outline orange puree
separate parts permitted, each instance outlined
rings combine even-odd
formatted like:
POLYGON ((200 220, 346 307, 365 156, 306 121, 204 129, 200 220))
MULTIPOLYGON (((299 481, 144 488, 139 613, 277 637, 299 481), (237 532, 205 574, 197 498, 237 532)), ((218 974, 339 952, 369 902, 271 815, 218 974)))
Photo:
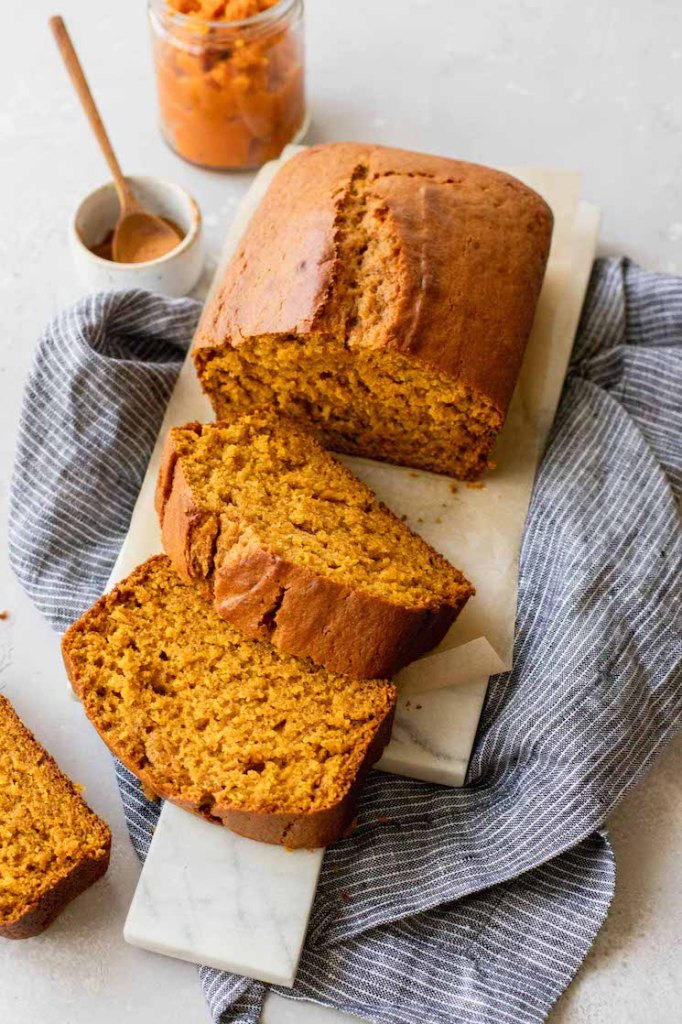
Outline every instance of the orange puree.
POLYGON ((183 157, 202 166, 227 169, 257 166, 278 156, 301 128, 305 117, 301 9, 300 0, 161 0, 152 6, 152 22, 162 130, 168 142, 183 157), (264 14, 250 23, 245 20, 264 14), (274 9, 282 6, 281 14, 274 9))
POLYGON ((252 17, 274 6, 280 0, 221 0, 167 0, 168 7, 179 13, 207 21, 237 21, 252 17))

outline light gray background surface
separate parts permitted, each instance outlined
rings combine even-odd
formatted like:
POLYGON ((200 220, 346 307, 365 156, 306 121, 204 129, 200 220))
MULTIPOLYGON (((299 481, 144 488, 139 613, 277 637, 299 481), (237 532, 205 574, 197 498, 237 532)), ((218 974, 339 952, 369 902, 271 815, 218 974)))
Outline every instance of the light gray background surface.
MULTIPOLYGON (((307 39, 313 141, 359 138, 498 164, 538 164, 579 169, 585 174, 584 195, 604 209, 601 252, 626 252, 647 267, 682 273, 682 6, 675 0, 504 0, 308 0, 307 39)), ((11 617, 0 625, 0 687, 70 774, 86 786, 89 801, 114 827, 114 852, 109 877, 74 903, 44 936, 24 943, 0 942, 0 1020, 39 1024, 209 1024, 194 967, 126 947, 120 933, 139 869, 127 837, 109 756, 67 691, 56 638, 32 607, 10 574, 3 543, 0 555, 0 605, 11 617)), ((6 499, 23 383, 37 335, 47 319, 76 294, 66 243, 66 220, 81 196, 106 179, 106 170, 78 108, 46 27, 52 3, 5 4, 0 51, 0 485, 6 499)), ((675 1024, 682 1013, 682 795, 682 741, 669 747, 647 779, 624 802, 609 823, 618 858, 617 893, 610 917, 585 965, 551 1017, 552 1024, 675 1024)), ((167 150, 157 133, 155 100, 143 0, 62 0, 61 8, 80 51, 125 170, 168 176, 189 188, 203 208, 213 258, 251 176, 210 174, 184 164, 167 150)), ((340 1024, 342 1018, 321 1008, 269 1000, 265 1024, 340 1024)))

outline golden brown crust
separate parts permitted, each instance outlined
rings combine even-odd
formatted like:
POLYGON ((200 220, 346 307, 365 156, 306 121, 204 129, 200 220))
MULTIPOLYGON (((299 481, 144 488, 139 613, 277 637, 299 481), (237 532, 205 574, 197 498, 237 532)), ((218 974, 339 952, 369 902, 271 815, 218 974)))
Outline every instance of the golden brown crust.
MULTIPOLYGON (((196 582, 206 578, 212 570, 219 525, 216 517, 203 512, 194 501, 190 488, 185 479, 173 442, 172 430, 166 438, 161 460, 155 495, 155 507, 161 525, 163 547, 179 575, 188 582, 196 582)), ((190 424, 185 429, 200 428, 200 424, 190 424)))
MULTIPOLYGON (((338 803, 321 811, 297 814, 284 814, 251 811, 213 803, 209 814, 200 806, 182 799, 170 787, 166 788, 155 778, 111 744, 111 737, 99 727, 96 717, 89 715, 91 722, 103 740, 128 769, 151 791, 190 812, 253 840, 284 846, 289 849, 323 847, 342 838, 354 816, 357 800, 363 781, 371 767, 380 757, 390 738, 397 697, 396 689, 390 688, 388 709, 367 749, 352 785, 338 803)), ((86 631, 89 618, 115 603, 119 594, 123 595, 139 580, 143 580, 155 562, 167 561, 166 556, 159 555, 149 559, 135 570, 128 578, 97 601, 91 610, 69 628, 62 638, 62 655, 67 675, 75 693, 81 700, 86 696, 80 684, 78 671, 70 652, 71 645, 77 633, 86 631)))
MULTIPOLYGON (((405 607, 324 577, 265 548, 246 525, 236 536, 233 523, 223 525, 216 514, 203 512, 194 499, 175 448, 174 433, 170 431, 165 443, 157 485, 156 508, 160 519, 163 547, 180 577, 205 587, 219 615, 251 637, 268 640, 279 650, 300 657, 308 657, 332 671, 358 678, 387 678, 441 642, 474 589, 469 586, 456 604, 443 603, 423 608, 405 607), (222 526, 232 532, 229 546, 220 544, 222 526)), ((188 427, 201 431, 199 423, 188 427)))
POLYGON ((441 641, 468 597, 466 592, 457 606, 443 604, 435 608, 414 609, 400 606, 321 577, 274 554, 253 545, 241 550, 235 559, 221 562, 216 569, 213 585, 214 605, 219 614, 249 635, 268 639, 277 649, 302 657, 307 657, 333 671, 359 678, 388 678, 441 641))
POLYGON ((80 802, 102 831, 103 839, 102 849, 95 854, 87 854, 53 885, 32 902, 0 920, 0 937, 12 939, 23 939, 35 936, 44 931, 69 903, 105 874, 109 865, 111 845, 111 833, 105 823, 92 812, 72 783, 63 773, 52 756, 42 746, 18 716, 8 700, 0 695, 0 712, 3 717, 11 717, 13 728, 18 731, 26 745, 33 748, 40 759, 41 767, 61 782, 76 800, 80 802))
POLYGON ((3 922, 0 926, 0 937, 12 939, 23 939, 35 936, 44 931, 69 903, 102 877, 108 869, 110 857, 110 843, 104 856, 86 857, 78 864, 52 888, 43 893, 41 897, 27 908, 14 920, 3 922))
POLYGON ((531 326, 548 256, 553 220, 549 207, 539 195, 509 175, 475 164, 370 145, 340 143, 309 148, 283 165, 251 221, 221 287, 204 312, 195 341, 195 359, 201 372, 202 349, 241 345, 252 336, 286 334, 306 335, 324 326, 330 292, 340 271, 335 222, 353 173, 362 167, 366 189, 386 206, 401 251, 389 271, 399 279, 399 304, 376 347, 397 351, 448 376, 491 402, 504 417, 510 400, 531 326))

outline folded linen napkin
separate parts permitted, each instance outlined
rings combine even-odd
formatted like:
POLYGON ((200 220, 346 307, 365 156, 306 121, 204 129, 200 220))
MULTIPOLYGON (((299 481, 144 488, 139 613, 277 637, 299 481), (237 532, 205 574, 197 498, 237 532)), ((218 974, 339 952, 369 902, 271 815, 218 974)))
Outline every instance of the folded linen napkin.
MULTIPOLYGON (((614 886, 614 857, 602 824, 615 803, 639 778, 682 719, 679 591, 682 563, 682 531, 675 501, 682 483, 682 279, 647 273, 623 259, 596 263, 575 349, 550 441, 536 481, 522 548, 514 670, 492 680, 465 789, 454 790, 373 772, 362 796, 358 827, 352 836, 327 851, 295 989, 279 991, 288 998, 313 1000, 385 1024, 458 1021, 467 1024, 534 1024, 541 1021, 578 968, 606 915, 614 886)), ((94 296, 57 318, 42 337, 27 386, 11 500, 11 560, 20 581, 56 629, 63 629, 101 593, 123 538, 165 406, 199 310, 198 303, 135 292, 94 296)), ((261 983, 201 967, 202 985, 216 1022, 257 1022, 265 989, 261 983)), ((158 813, 128 771, 115 764, 132 841, 144 859, 158 813)))

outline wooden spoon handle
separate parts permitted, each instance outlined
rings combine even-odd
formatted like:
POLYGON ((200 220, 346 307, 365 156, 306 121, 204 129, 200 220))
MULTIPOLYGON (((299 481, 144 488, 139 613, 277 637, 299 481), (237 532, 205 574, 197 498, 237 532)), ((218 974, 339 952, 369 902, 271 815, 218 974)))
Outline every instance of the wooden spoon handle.
POLYGON ((133 212, 139 205, 124 176, 111 144, 65 24, 61 16, 54 16, 49 19, 49 24, 60 51, 63 60, 98 143, 111 171, 117 191, 121 208, 121 214, 133 212))

